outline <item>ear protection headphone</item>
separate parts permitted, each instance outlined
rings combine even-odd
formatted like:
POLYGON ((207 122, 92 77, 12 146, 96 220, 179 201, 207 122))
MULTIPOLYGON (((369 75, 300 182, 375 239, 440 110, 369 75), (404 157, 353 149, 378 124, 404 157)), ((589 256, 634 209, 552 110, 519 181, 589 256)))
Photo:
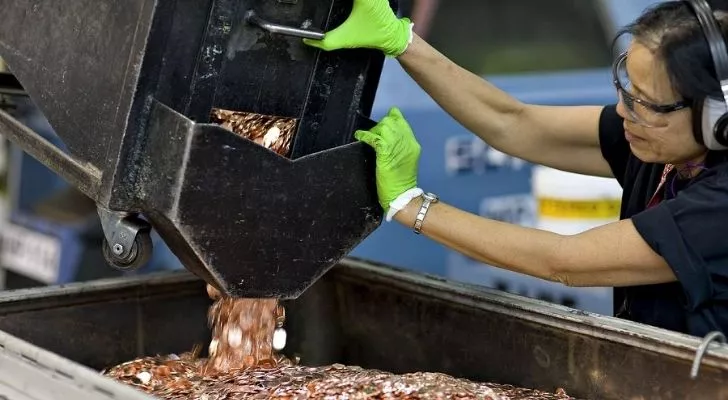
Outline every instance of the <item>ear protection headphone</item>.
POLYGON ((720 83, 723 96, 721 100, 706 98, 702 106, 701 119, 696 118, 694 133, 698 141, 702 143, 710 150, 728 150, 728 50, 720 27, 707 0, 685 0, 695 13, 707 40, 715 69, 717 78, 720 83))

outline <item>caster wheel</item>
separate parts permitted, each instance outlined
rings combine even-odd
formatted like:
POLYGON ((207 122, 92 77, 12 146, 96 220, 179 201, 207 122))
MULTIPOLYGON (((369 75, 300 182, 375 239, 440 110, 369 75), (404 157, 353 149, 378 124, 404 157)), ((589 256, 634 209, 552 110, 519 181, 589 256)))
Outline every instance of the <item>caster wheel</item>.
POLYGON ((103 255, 106 261, 113 267, 120 270, 125 271, 135 270, 148 262, 151 257, 153 248, 152 240, 150 234, 147 232, 139 232, 136 237, 131 250, 128 256, 124 258, 121 258, 114 253, 107 240, 104 237, 102 247, 103 255))

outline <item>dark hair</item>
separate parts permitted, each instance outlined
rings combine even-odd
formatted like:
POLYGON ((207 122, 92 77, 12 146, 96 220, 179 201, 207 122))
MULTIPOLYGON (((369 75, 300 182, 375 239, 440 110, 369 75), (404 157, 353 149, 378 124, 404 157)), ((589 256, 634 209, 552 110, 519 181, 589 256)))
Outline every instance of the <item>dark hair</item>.
MULTIPOLYGON (((684 1, 667 1, 651 6, 636 20, 619 31, 617 38, 625 34, 631 34, 635 40, 651 49, 664 63, 673 88, 686 100, 692 103, 701 101, 707 96, 722 98, 722 94, 715 70, 707 40, 692 8, 684 1)), ((725 39, 728 25, 728 1, 709 1, 725 39)))

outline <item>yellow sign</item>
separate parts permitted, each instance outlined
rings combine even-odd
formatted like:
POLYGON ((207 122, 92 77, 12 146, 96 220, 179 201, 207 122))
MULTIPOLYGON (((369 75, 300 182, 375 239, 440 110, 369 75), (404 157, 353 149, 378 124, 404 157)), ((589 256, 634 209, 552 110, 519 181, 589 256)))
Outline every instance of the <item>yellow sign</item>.
POLYGON ((618 219, 620 214, 620 209, 621 201, 616 199, 573 200, 546 198, 538 198, 539 212, 540 216, 545 217, 571 219, 618 219))

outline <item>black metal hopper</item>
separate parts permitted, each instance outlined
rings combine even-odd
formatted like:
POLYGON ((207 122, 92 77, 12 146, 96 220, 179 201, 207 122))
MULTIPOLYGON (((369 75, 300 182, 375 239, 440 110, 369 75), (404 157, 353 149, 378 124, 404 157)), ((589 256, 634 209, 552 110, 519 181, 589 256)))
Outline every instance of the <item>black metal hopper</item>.
POLYGON ((145 262, 151 252, 149 229, 155 228, 188 269, 226 293, 234 296, 294 298, 369 235, 382 220, 376 197, 373 150, 353 139, 354 130, 374 124, 368 119, 383 62, 382 54, 364 49, 324 53, 302 43, 301 37, 322 38, 323 32, 343 22, 352 8, 352 0, 44 0, 0 0, 0 55, 47 118, 67 148, 57 148, 0 111, 0 132, 97 202, 105 237, 104 249, 108 262, 120 268, 133 268, 145 262), (209 121, 213 108, 296 119, 297 123, 289 154, 280 155, 209 121))

